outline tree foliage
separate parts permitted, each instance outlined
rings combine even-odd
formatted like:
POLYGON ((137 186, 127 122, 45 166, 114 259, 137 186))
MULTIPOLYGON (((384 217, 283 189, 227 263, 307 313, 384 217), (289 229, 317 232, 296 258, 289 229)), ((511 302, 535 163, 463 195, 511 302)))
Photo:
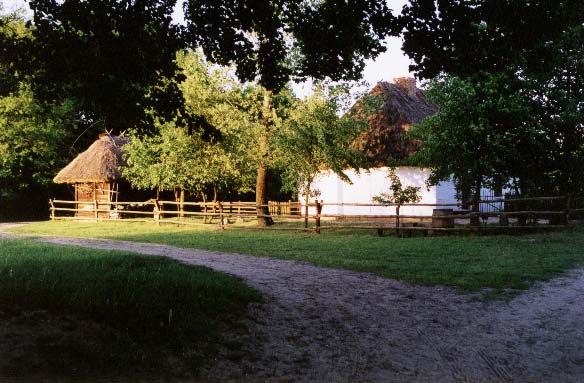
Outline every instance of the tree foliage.
POLYGON ((387 177, 390 182, 390 193, 383 192, 378 195, 373 197, 373 201, 382 204, 391 204, 402 205, 408 203, 418 203, 421 199, 419 193, 421 189, 420 187, 411 186, 403 187, 401 180, 397 175, 394 168, 389 168, 387 177))
POLYGON ((366 58, 373 58, 385 50, 382 41, 392 30, 394 19, 386 3, 374 0, 342 1, 307 1, 265 0, 244 1, 228 0, 188 0, 185 7, 185 16, 190 40, 194 45, 202 47, 207 57, 213 62, 223 65, 236 64, 238 77, 243 81, 258 80, 260 84, 270 91, 279 91, 291 79, 311 77, 318 79, 329 77, 334 80, 359 78, 366 58))
POLYGON ((522 74, 528 80, 526 88, 533 105, 533 114, 536 118, 536 124, 546 137, 545 146, 541 152, 540 167, 540 190, 547 193, 574 193, 584 191, 584 180, 581 175, 584 164, 584 25, 567 28, 558 41, 547 44, 542 52, 542 59, 538 67, 527 68, 522 74))
POLYGON ((414 160, 432 169, 428 181, 430 185, 435 185, 444 180, 454 179, 458 192, 476 194, 482 186, 497 186, 507 183, 515 178, 525 178, 530 169, 528 165, 542 147, 545 141, 543 134, 533 125, 526 122, 530 113, 529 100, 520 92, 520 88, 514 87, 509 83, 506 76, 492 76, 481 82, 467 80, 452 76, 447 76, 430 82, 427 97, 438 106, 438 111, 435 115, 428 117, 412 129, 410 135, 424 143, 414 155, 414 160))
POLYGON ((182 104, 180 93, 172 80, 176 75, 175 53, 182 47, 179 27, 171 23, 171 16, 176 0, 74 0, 68 1, 46 0, 30 0, 34 20, 34 49, 28 53, 37 59, 39 68, 35 81, 35 90, 45 100, 71 98, 77 101, 79 113, 88 125, 101 120, 106 127, 115 131, 122 131, 132 127, 147 129, 152 121, 147 118, 146 110, 155 109, 158 115, 168 119, 175 117, 182 104))
POLYGON ((316 197, 319 191, 312 189, 313 182, 320 171, 329 170, 335 173, 345 181, 350 182, 344 171, 348 168, 360 168, 365 161, 364 155, 360 151, 350 148, 352 143, 367 125, 357 121, 348 115, 338 116, 340 104, 347 95, 347 88, 341 88, 318 86, 313 95, 304 100, 296 100, 292 106, 288 117, 283 123, 284 127, 277 138, 277 158, 283 171, 284 189, 305 197, 307 201, 311 197, 316 197))
POLYGON ((5 205, 19 201, 23 204, 18 208, 14 205, 15 211, 27 210, 42 199, 42 206, 46 206, 47 190, 53 177, 61 167, 65 165, 68 157, 68 145, 71 141, 71 127, 77 122, 70 104, 66 102, 59 104, 48 105, 40 102, 36 99, 28 84, 22 82, 17 91, 8 95, 0 98, 0 202, 5 205))
POLYGON ((198 51, 185 51, 177 53, 177 62, 185 80, 177 84, 185 100, 185 112, 200 118, 217 129, 219 140, 204 137, 204 132, 183 124, 180 120, 176 122, 156 122, 156 135, 134 135, 130 143, 125 147, 128 166, 123 173, 135 187, 146 190, 186 190, 196 194, 229 190, 240 192, 250 190, 251 176, 254 165, 248 154, 253 150, 247 145, 252 137, 248 129, 250 125, 250 117, 244 110, 241 86, 230 78, 222 69, 211 69, 198 51))
POLYGON ((584 165, 584 116, 582 112, 584 89, 582 81, 584 3, 575 0, 522 2, 518 1, 468 0, 453 1, 415 0, 404 8, 402 18, 404 29, 404 51, 416 62, 411 67, 421 78, 436 78, 430 85, 430 96, 441 108, 436 116, 428 118, 417 131, 418 138, 425 142, 418 157, 434 168, 431 179, 432 183, 454 176, 459 188, 476 191, 478 185, 515 181, 521 193, 560 193, 584 191, 579 169, 584 165))
POLYGON ((24 81, 31 71, 31 59, 29 54, 32 43, 32 31, 27 27, 23 17, 19 12, 4 13, 0 4, 0 96, 6 96, 13 92, 17 92, 21 81, 24 81))
POLYGON ((520 65, 538 66, 542 59, 542 47, 559 38, 566 27, 581 24, 584 14, 584 4, 579 0, 562 0, 558 1, 536 0, 527 2, 508 0, 461 0, 449 1, 427 0, 412 0, 403 9, 400 19, 403 29, 404 42, 403 50, 415 63, 410 67, 419 77, 429 79, 445 73, 462 77, 466 77, 481 73, 514 72, 520 65))

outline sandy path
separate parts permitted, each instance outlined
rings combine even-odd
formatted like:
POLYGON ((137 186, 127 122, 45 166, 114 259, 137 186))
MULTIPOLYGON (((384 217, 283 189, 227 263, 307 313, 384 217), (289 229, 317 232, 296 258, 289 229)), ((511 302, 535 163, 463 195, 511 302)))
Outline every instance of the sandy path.
POLYGON ((216 366, 206 373, 209 379, 220 381, 270 382, 584 382, 584 270, 574 271, 563 277, 538 285, 509 302, 478 303, 472 296, 458 295, 448 288, 414 286, 364 273, 322 268, 298 262, 212 252, 161 245, 108 240, 61 238, 44 238, 40 241, 58 244, 168 256, 186 263, 201 265, 241 277, 268 297, 267 302, 252 308, 252 317, 249 321, 250 334, 238 335, 255 358, 230 362, 228 358, 218 361, 216 366))

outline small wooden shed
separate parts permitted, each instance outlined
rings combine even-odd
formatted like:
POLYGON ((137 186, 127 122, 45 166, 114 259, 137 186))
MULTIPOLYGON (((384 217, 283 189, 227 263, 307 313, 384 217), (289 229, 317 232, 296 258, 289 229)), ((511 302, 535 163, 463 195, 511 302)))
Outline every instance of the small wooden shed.
POLYGON ((96 141, 85 151, 81 153, 55 176, 53 182, 60 184, 69 184, 75 186, 75 198, 77 210, 75 216, 80 217, 99 217, 108 218, 115 207, 111 204, 118 201, 118 184, 121 178, 120 166, 123 165, 122 150, 123 145, 128 142, 127 138, 115 136, 103 132, 96 141))

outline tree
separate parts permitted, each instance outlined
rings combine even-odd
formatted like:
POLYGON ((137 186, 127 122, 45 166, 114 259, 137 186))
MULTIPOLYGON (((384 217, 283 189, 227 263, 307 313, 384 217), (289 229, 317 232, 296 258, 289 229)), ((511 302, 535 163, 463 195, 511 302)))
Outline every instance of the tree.
POLYGON ((228 70, 222 68, 212 67, 205 61, 201 51, 185 51, 177 54, 177 61, 185 80, 178 84, 185 100, 185 111, 212 127, 216 133, 208 146, 207 157, 218 156, 223 164, 224 170, 218 169, 218 173, 213 175, 214 181, 208 184, 213 186, 213 195, 215 200, 218 189, 235 192, 247 192, 252 190, 252 174, 257 162, 257 152, 254 148, 255 137, 257 133, 259 124, 258 117, 261 104, 256 97, 257 87, 250 86, 243 87, 229 75, 228 70))
POLYGON ((109 129, 119 132, 133 127, 147 130, 152 123, 145 111, 155 109, 158 116, 170 120, 177 116, 183 103, 175 81, 164 81, 176 78, 175 53, 183 46, 179 27, 171 23, 171 16, 176 0, 89 0, 83 1, 31 0, 30 4, 34 17, 34 46, 27 54, 37 59, 39 69, 35 79, 35 90, 42 100, 61 100, 65 98, 75 99, 78 104, 78 111, 86 126, 99 121, 109 129))
POLYGON ((419 195, 421 187, 408 186, 404 188, 400 179, 397 175, 394 168, 389 168, 387 177, 390 182, 390 193, 381 193, 378 195, 373 197, 373 201, 385 205, 396 204, 396 227, 399 231, 400 223, 400 211, 401 205, 408 203, 417 203, 422 199, 419 195))
POLYGON ((558 39, 566 28, 580 24, 584 17, 584 4, 579 0, 565 0, 555 1, 537 0, 528 2, 505 0, 464 0, 448 1, 426 0, 412 0, 403 8, 400 20, 403 31, 404 40, 403 51, 415 62, 410 67, 419 77, 429 79, 442 74, 449 74, 461 77, 467 77, 482 73, 515 73, 518 67, 526 65, 538 65, 542 58, 541 48, 550 42, 558 39))
POLYGON ((525 69, 522 74, 527 80, 527 93, 531 101, 539 130, 545 134, 546 142, 541 152, 540 181, 539 192, 561 194, 584 192, 584 180, 581 175, 584 163, 584 26, 579 25, 565 30, 560 39, 545 46, 542 55, 544 59, 539 62, 537 66, 533 65, 525 69))
POLYGON ((1 214, 38 213, 37 209, 45 207, 48 196, 47 192, 53 177, 61 167, 65 165, 68 155, 68 145, 72 140, 71 133, 72 127, 77 122, 71 105, 66 102, 59 104, 47 105, 40 102, 35 98, 28 83, 20 83, 18 90, 6 96, 0 97, 0 153, 0 202, 3 206, 1 214))
POLYGON ((460 197, 467 203, 470 198, 479 199, 481 187, 503 185, 515 179, 527 179, 533 162, 545 141, 545 136, 532 124, 527 123, 531 111, 528 100, 519 87, 513 87, 504 75, 492 76, 480 82, 448 76, 431 81, 427 93, 428 98, 438 106, 438 113, 428 117, 410 131, 411 136, 423 143, 421 147, 413 156, 413 161, 430 168, 429 185, 435 185, 442 181, 453 178, 460 197))
POLYGON ((360 151, 350 148, 353 142, 367 125, 357 121, 347 114, 338 118, 339 108, 343 97, 347 96, 347 89, 339 88, 327 88, 321 86, 316 88, 315 94, 304 100, 297 100, 292 107, 288 118, 284 123, 284 128, 278 139, 278 159, 283 170, 284 189, 304 196, 306 204, 305 223, 307 228, 309 198, 318 196, 319 191, 312 188, 313 183, 317 175, 323 170, 330 170, 334 172, 346 182, 351 182, 343 172, 348 168, 360 168, 365 161, 365 156, 360 151))
POLYGON ((584 3, 576 0, 522 2, 518 1, 472 0, 450 2, 417 0, 404 7, 401 19, 404 27, 404 51, 416 62, 410 67, 422 78, 437 78, 432 85, 435 98, 440 107, 449 109, 429 119, 419 131, 425 141, 421 156, 436 166, 433 180, 448 178, 446 171, 451 170, 460 187, 478 193, 478 185, 513 179, 522 193, 564 193, 584 190, 579 171, 582 165, 584 138, 582 107, 582 56, 584 3))
MULTIPOLYGON (((235 64, 237 75, 241 81, 257 81, 265 88, 262 114, 263 134, 258 137, 257 148, 261 156, 257 167, 256 190, 256 204, 266 205, 266 180, 268 168, 269 142, 273 124, 272 101, 273 94, 279 92, 291 78, 300 79, 311 77, 318 79, 330 78, 334 80, 359 78, 365 59, 375 57, 385 50, 382 40, 391 33, 394 19, 386 3, 374 0, 313 2, 309 1, 261 0, 250 2, 231 0, 187 0, 185 8, 185 17, 187 21, 188 37, 193 45, 202 47, 206 55, 212 62, 224 65, 235 64)), ((258 215, 265 216, 269 214, 267 209, 258 208, 258 215)), ((258 225, 270 225, 270 219, 259 219, 258 225)))
POLYGON ((18 92, 21 81, 25 80, 31 71, 30 57, 25 52, 30 52, 30 48, 32 43, 32 31, 27 27, 23 17, 18 11, 12 13, 4 14, 0 4, 0 96, 6 96, 14 92, 18 92))

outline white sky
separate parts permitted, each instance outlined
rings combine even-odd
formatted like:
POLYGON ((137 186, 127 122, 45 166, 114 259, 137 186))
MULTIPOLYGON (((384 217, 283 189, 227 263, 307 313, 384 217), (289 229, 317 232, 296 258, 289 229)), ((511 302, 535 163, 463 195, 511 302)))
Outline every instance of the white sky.
MULTIPOLYGON (((374 60, 368 60, 363 75, 363 79, 370 84, 374 84, 380 81, 390 81, 396 77, 400 77, 409 76, 408 68, 410 64, 410 60, 405 56, 401 50, 401 39, 393 37, 386 40, 387 51, 374 60)), ((28 6, 25 0, 0 0, 0 2, 5 11, 11 11, 19 8, 28 9, 28 6)), ((399 13, 408 0, 387 0, 394 13, 399 13)), ((173 15, 174 20, 178 22, 184 22, 184 17, 181 5, 182 1, 179 1, 173 15)), ((301 84, 296 84, 295 91, 300 95, 305 95, 308 90, 301 84)))

